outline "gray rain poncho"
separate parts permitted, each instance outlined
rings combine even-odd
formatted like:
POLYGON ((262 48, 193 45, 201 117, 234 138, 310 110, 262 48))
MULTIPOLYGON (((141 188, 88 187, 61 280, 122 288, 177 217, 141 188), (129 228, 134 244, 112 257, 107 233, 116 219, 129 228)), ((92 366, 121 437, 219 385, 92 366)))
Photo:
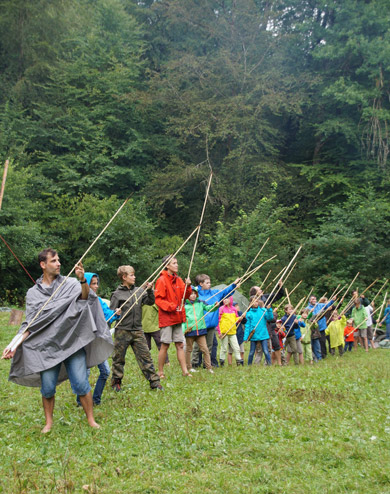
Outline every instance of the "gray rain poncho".
MULTIPOLYGON (((95 293, 91 289, 87 300, 80 300, 81 290, 80 282, 73 278, 68 278, 64 284, 28 329, 31 334, 26 339, 17 349, 12 361, 9 380, 21 385, 39 387, 41 386, 40 372, 49 369, 62 362, 82 348, 86 350, 87 368, 100 364, 111 355, 113 348, 112 338, 99 301, 95 293)), ((38 279, 35 286, 28 290, 26 298, 26 320, 20 328, 19 333, 23 331, 38 311, 64 280, 64 276, 58 276, 48 288, 41 285, 42 277, 38 279)), ((58 383, 68 379, 67 372, 63 364, 58 379, 58 383)))

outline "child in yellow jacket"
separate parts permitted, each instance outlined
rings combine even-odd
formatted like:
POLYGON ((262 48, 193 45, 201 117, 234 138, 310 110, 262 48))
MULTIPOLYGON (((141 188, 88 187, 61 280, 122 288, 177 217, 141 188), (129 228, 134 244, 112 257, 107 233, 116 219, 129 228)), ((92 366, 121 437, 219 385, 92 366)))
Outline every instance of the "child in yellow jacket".
POLYGON ((346 325, 346 315, 341 316, 340 317, 336 310, 331 317, 332 320, 325 331, 325 334, 330 336, 330 345, 332 349, 338 348, 340 357, 344 352, 344 329, 346 325))

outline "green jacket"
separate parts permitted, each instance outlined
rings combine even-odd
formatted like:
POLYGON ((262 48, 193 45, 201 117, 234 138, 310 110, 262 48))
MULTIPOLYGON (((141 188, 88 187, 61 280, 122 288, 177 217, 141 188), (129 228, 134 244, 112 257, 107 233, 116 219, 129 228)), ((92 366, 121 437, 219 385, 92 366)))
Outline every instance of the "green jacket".
POLYGON ((150 305, 142 305, 142 328, 145 333, 150 333, 154 332, 159 331, 158 314, 158 308, 156 304, 150 305))
POLYGON ((363 305, 361 304, 359 308, 354 307, 352 311, 351 316, 354 321, 354 325, 355 329, 358 325, 360 329, 366 329, 367 327, 367 323, 366 321, 367 317, 367 313, 363 305))
POLYGON ((217 310, 219 306, 213 305, 207 305, 203 302, 197 299, 193 302, 187 300, 185 304, 186 317, 186 321, 182 325, 183 331, 186 337, 200 336, 207 334, 207 329, 206 325, 205 318, 203 318, 204 313, 210 310, 217 310), (193 326, 193 328, 190 332, 186 333, 187 330, 193 326))

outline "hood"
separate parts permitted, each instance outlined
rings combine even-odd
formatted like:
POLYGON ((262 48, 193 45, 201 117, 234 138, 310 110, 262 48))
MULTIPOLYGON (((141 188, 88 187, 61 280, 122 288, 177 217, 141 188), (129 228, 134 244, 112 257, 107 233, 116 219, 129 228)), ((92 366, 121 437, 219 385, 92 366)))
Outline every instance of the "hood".
POLYGON ((227 313, 236 313, 237 315, 237 310, 233 305, 233 298, 231 295, 228 299, 229 301, 229 305, 225 305, 221 306, 219 310, 220 314, 227 313))
POLYGON ((93 276, 96 276, 98 279, 99 285, 100 283, 99 277, 97 273, 87 272, 84 273, 85 278, 87 281, 88 285, 90 285, 91 281, 93 276))

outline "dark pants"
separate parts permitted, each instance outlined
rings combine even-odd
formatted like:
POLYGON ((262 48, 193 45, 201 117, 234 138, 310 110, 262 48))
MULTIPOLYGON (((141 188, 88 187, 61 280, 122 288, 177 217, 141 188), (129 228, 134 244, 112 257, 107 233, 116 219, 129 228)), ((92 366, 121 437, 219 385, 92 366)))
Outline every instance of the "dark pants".
POLYGON ((212 349, 210 357, 211 357, 211 364, 213 367, 217 367, 219 366, 217 358, 218 345, 218 341, 215 332, 214 335, 212 349))
POLYGON ((347 351, 352 351, 354 344, 354 342, 352 341, 347 341, 345 345, 344 349, 345 353, 347 351))
POLYGON ((114 350, 112 360, 112 384, 114 384, 116 379, 123 380, 124 372, 125 358, 128 347, 131 346, 139 366, 144 376, 149 382, 151 388, 156 388, 160 382, 159 377, 155 371, 153 361, 144 335, 143 330, 129 331, 118 328, 115 331, 114 350))
MULTIPOLYGON (((145 332, 144 335, 146 339, 149 350, 151 350, 151 343, 152 339, 153 339, 159 351, 160 350, 161 344, 161 342, 160 337, 161 333, 159 329, 158 331, 150 332, 145 332)), ((167 363, 169 363, 169 358, 167 353, 166 362, 167 363)))
POLYGON ((326 339, 328 343, 328 351, 331 355, 335 355, 335 349, 331 347, 330 340, 330 336, 328 335, 327 334, 326 339))
POLYGON ((326 346, 327 338, 326 340, 325 329, 324 331, 320 331, 321 336, 320 339, 321 351, 322 359, 326 358, 327 354, 327 350, 326 346))

